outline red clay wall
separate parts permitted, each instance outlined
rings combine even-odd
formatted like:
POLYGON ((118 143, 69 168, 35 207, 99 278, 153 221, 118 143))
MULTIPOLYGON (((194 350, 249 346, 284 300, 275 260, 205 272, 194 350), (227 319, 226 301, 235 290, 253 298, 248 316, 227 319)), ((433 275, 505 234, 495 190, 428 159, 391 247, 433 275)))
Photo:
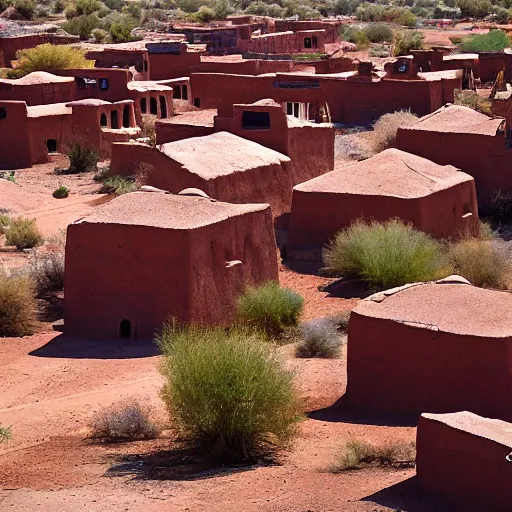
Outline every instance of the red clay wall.
POLYGON ((295 21, 293 20, 275 19, 275 32, 291 31, 314 30, 324 29, 326 33, 325 43, 332 43, 337 41, 340 37, 341 26, 343 25, 343 21, 329 22, 314 20, 295 21))
POLYGON ((66 83, 40 84, 26 85, 15 85, 0 83, 0 97, 4 100, 14 100, 26 102, 28 106, 55 103, 63 103, 72 101, 76 99, 75 90, 76 86, 74 82, 68 82, 66 83))
POLYGON ((160 122, 157 121, 155 128, 156 128, 156 139, 157 145, 163 144, 168 142, 172 142, 188 138, 210 135, 215 131, 213 127, 207 126, 187 125, 183 124, 160 122))
POLYGON ((491 417, 497 417, 507 420, 512 418, 512 405, 508 399, 512 392, 512 338, 484 338, 460 335, 432 330, 425 326, 421 328, 388 320, 366 316, 353 311, 349 322, 347 357, 347 397, 354 406, 376 410, 410 412, 453 412, 465 410, 491 417))
POLYGON ((509 83, 512 79, 512 55, 503 53, 483 53, 479 55, 478 65, 480 77, 482 83, 489 83, 494 82, 499 71, 505 70, 505 80, 509 83))
POLYGON ((190 76, 190 67, 193 66, 199 65, 201 61, 201 52, 182 52, 180 55, 168 54, 149 53, 150 80, 157 80, 172 79, 190 76))
POLYGON ((48 162, 48 158, 47 139, 55 139, 57 142, 57 151, 62 151, 73 135, 71 120, 72 116, 67 113, 62 115, 56 115, 32 118, 28 118, 31 165, 48 162))
MULTIPOLYGON (((418 481, 425 490, 451 500, 469 510, 500 512, 510 512, 512 499, 512 464, 505 459, 510 452, 510 447, 487 438, 485 434, 488 429, 489 420, 482 418, 482 435, 474 434, 443 423, 443 415, 438 415, 439 421, 424 416, 420 417, 417 432, 417 450, 416 467, 418 481)), ((502 429, 508 428, 512 432, 512 425, 504 423, 502 429)), ((463 422, 465 413, 460 413, 463 422)))
POLYGON ((26 105, 24 102, 5 102, 0 100, 0 107, 6 109, 6 119, 0 119, 0 169, 9 169, 26 168, 31 166, 29 128, 26 105))
POLYGON ((508 192, 512 191, 512 175, 510 171, 510 164, 512 153, 505 145, 505 139, 503 135, 489 136, 474 134, 461 134, 399 129, 397 136, 397 148, 423 157, 442 165, 451 164, 474 177, 478 200, 484 208, 489 206, 496 191, 508 192))

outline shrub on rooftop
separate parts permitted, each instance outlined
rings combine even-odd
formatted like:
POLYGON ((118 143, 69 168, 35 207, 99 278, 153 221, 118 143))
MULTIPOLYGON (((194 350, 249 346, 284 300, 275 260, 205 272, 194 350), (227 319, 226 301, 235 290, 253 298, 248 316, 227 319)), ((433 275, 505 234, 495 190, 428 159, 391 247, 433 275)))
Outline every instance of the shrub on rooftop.
POLYGON ((487 115, 492 115, 492 105, 491 101, 487 98, 480 96, 477 91, 454 89, 454 104, 468 107, 479 112, 483 113, 487 115))
POLYGON ((364 280, 374 289, 386 289, 414 282, 433 280, 448 275, 450 271, 441 244, 426 234, 417 230, 397 218, 383 223, 358 220, 345 230, 340 232, 323 252, 323 258, 326 269, 335 274, 346 277, 355 277, 364 280))
POLYGON ((372 148, 375 153, 381 152, 388 148, 395 147, 396 141, 396 137, 398 129, 412 124, 417 121, 417 116, 408 110, 403 110, 392 113, 385 114, 378 119, 373 128, 374 128, 372 136, 372 148))
POLYGON ((164 355, 161 371, 165 379, 162 395, 174 427, 180 430, 186 441, 222 462, 251 461, 263 455, 268 455, 283 447, 296 434, 296 426, 301 417, 299 400, 293 382, 293 374, 285 368, 273 346, 263 340, 259 334, 239 328, 188 327, 182 329, 168 323, 157 339, 164 355))
POLYGON ((257 287, 251 287, 238 299, 238 319, 242 324, 261 331, 271 337, 278 337, 283 334, 286 328, 296 326, 302 313, 304 303, 304 299, 299 294, 292 290, 287 288, 281 288, 277 282, 268 282, 257 287))
POLYGON ((5 243, 8 246, 14 246, 19 250, 32 248, 43 244, 44 240, 42 235, 37 226, 35 219, 28 219, 19 217, 21 218, 10 219, 9 226, 5 233, 6 238, 5 243))
POLYGON ((36 306, 32 282, 28 276, 9 276, 0 270, 0 336, 18 337, 32 334, 34 331, 36 316, 36 306))

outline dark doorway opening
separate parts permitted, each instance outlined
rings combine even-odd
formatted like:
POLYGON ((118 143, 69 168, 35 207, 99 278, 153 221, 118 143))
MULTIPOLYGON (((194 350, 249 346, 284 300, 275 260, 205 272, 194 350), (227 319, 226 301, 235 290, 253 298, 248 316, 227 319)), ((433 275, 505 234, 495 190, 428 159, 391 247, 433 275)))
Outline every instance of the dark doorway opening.
POLYGON ((166 98, 163 96, 159 96, 160 104, 161 118, 167 118, 167 109, 166 98))
POLYGON ((56 153, 57 151, 57 140, 55 139, 48 139, 46 142, 48 153, 56 153))
POLYGON ((142 114, 146 114, 147 110, 147 103, 146 98, 142 98, 140 101, 140 105, 141 111, 142 114))
POLYGON ((120 322, 120 337, 124 339, 130 339, 131 337, 131 324, 129 320, 125 319, 120 322))
POLYGON ((100 126, 105 127, 109 126, 108 125, 108 122, 107 117, 105 113, 102 113, 100 117, 100 126))
POLYGON ((186 85, 183 85, 182 88, 182 93, 181 95, 183 100, 188 100, 188 90, 186 85))
POLYGON ((150 100, 150 114, 154 115, 158 115, 157 101, 156 100, 154 97, 151 97, 150 100))
POLYGON ((306 38, 304 38, 304 48, 311 49, 312 47, 312 39, 308 37, 306 38))
POLYGON ((111 129, 119 129, 119 125, 118 114, 117 110, 113 110, 111 113, 111 129))
POLYGON ((262 130, 270 128, 270 113, 268 112, 247 111, 243 111, 242 116, 242 128, 246 130, 262 130))
POLYGON ((200 108, 200 98, 194 98, 193 103, 196 108, 200 108))
POLYGON ((123 127, 125 128, 129 128, 130 126, 130 109, 128 105, 125 105, 123 109, 123 127))

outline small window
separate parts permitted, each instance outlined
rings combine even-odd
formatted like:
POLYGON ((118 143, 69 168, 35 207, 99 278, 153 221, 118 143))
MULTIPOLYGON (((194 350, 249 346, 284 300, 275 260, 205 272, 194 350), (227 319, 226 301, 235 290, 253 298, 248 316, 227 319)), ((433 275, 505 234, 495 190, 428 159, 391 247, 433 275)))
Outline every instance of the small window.
POLYGON ((0 120, 5 119, 6 119, 7 115, 7 111, 4 107, 0 107, 0 120))
POLYGON ((312 44, 313 48, 317 48, 318 46, 318 41, 316 36, 315 35, 312 39, 312 44))
POLYGON ((130 339, 131 337, 131 324, 129 320, 123 319, 120 323, 119 334, 120 332, 120 337, 124 339, 130 339))
POLYGON ((147 72, 148 70, 148 63, 145 59, 143 63, 144 69, 144 71, 147 72))
POLYGON ((188 92, 187 85, 182 85, 182 91, 181 96, 183 100, 188 100, 188 92))
POLYGON ((130 126, 130 107, 127 105, 125 105, 123 109, 123 127, 125 128, 129 128, 130 126))
POLYGON ((99 88, 101 91, 105 91, 109 89, 109 80, 105 78, 100 78, 99 81, 99 88))
POLYGON ((173 97, 176 99, 180 99, 182 98, 181 89, 181 85, 178 85, 173 88, 173 97))
POLYGON ((112 110, 111 113, 111 128, 114 129, 119 129, 119 125, 118 114, 117 110, 112 110))
POLYGON ((270 112, 264 112, 244 111, 242 114, 242 129, 251 130, 264 130, 270 128, 270 112))
POLYGON ((167 118, 167 104, 165 96, 161 95, 159 96, 160 106, 160 114, 161 118, 167 118))
POLYGON ((141 98, 140 103, 140 107, 142 115, 147 113, 147 102, 146 98, 141 98))
POLYGON ((107 117, 105 113, 102 113, 100 116, 100 126, 105 127, 109 126, 108 125, 108 122, 107 117))
POLYGON ((55 139, 48 139, 46 142, 48 153, 56 153, 57 151, 57 140, 55 139))
POLYGON ((194 98, 193 103, 196 108, 200 108, 200 98, 194 98))
POLYGON ((150 114, 155 115, 159 114, 158 113, 157 101, 154 97, 150 97, 150 114))
POLYGON ((312 39, 310 37, 306 37, 305 39, 304 37, 304 48, 311 49, 312 47, 312 39))
POLYGON ((395 68, 397 73, 407 73, 409 65, 408 61, 403 60, 405 61, 400 61, 396 63, 395 68))
POLYGON ((287 115, 293 116, 293 103, 289 102, 287 102, 286 105, 286 111, 287 115))

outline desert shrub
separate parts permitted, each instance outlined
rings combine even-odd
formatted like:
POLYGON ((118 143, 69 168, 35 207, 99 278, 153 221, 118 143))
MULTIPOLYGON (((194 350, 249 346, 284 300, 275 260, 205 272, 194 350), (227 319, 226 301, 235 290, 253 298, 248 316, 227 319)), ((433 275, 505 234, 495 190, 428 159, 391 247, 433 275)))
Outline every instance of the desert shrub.
POLYGON ((2 215, 4 214, 0 215, 0 235, 5 233, 10 223, 10 218, 6 215, 2 215))
POLYGON ((0 271, 0 336, 24 336, 34 333, 36 314, 36 306, 32 282, 28 276, 8 276, 3 272, 0 271))
POLYGON ((299 294, 292 290, 287 288, 281 288, 277 282, 269 282, 257 287, 251 287, 238 299, 238 317, 241 323, 261 331, 272 337, 277 337, 281 335, 287 327, 296 326, 303 310, 304 300, 299 294))
POLYGON ((57 14, 63 12, 66 5, 64 0, 55 0, 54 4, 53 5, 53 12, 57 14))
POLYGON ((424 46, 424 35, 420 32, 413 30, 407 30, 403 31, 396 31, 394 41, 393 55, 397 56, 404 55, 408 55, 412 49, 413 50, 422 49, 424 46))
POLYGON ((82 15, 71 18, 67 22, 63 24, 62 28, 67 32, 74 35, 78 35, 82 41, 83 40, 90 38, 93 30, 97 29, 100 23, 98 18, 94 13, 89 15, 82 15))
POLYGON ((329 358, 333 358, 338 357, 341 343, 340 335, 334 321, 329 318, 319 318, 301 325, 300 334, 300 340, 296 348, 295 356, 301 358, 310 358, 314 357, 329 358))
POLYGON ((6 180, 11 182, 16 183, 15 171, 0 171, 0 179, 6 179, 6 180))
POLYGON ((16 54, 16 60, 15 65, 17 73, 22 76, 35 71, 45 71, 49 72, 62 69, 81 68, 88 68, 93 66, 94 62, 85 58, 85 51, 73 48, 69 46, 63 45, 42 44, 34 48, 19 50, 16 54))
POLYGON ((374 128, 372 140, 372 149, 377 153, 389 148, 394 147, 396 143, 396 137, 398 129, 404 127, 411 125, 417 121, 417 116, 406 109, 392 113, 385 114, 378 119, 373 128, 374 128))
POLYGON ((127 15, 121 15, 116 18, 111 24, 109 29, 109 33, 113 43, 120 43, 134 41, 138 38, 133 36, 131 32, 137 25, 137 21, 131 17, 127 15))
POLYGON ((460 8, 462 17, 478 18, 482 18, 490 14, 492 8, 492 4, 490 0, 456 0, 456 5, 460 8))
POLYGON ((118 175, 114 175, 106 178, 103 182, 102 188, 100 189, 100 193, 114 194, 119 195, 135 191, 138 187, 134 177, 127 177, 118 175))
POLYGON ((70 163, 69 167, 66 172, 72 174, 91 171, 96 169, 99 160, 99 156, 96 150, 85 145, 79 142, 75 142, 70 145, 67 153, 70 163))
POLYGON ((142 116, 141 126, 141 138, 148 138, 148 144, 153 147, 156 147, 156 131, 155 129, 156 117, 148 114, 142 116))
POLYGON ((9 427, 3 427, 1 424, 0 426, 0 443, 7 441, 11 438, 11 428, 9 427))
POLYGON ((65 250, 65 238, 64 236, 48 246, 45 250, 36 252, 31 260, 31 275, 34 282, 38 296, 42 296, 51 291, 59 291, 64 289, 65 250))
POLYGON ((490 115, 492 114, 492 104, 490 100, 486 98, 479 95, 476 91, 455 89, 454 94, 455 104, 464 106, 468 107, 485 114, 490 115))
POLYGON ((67 198, 69 195, 69 189, 66 187, 62 185, 61 185, 54 191, 52 195, 53 197, 58 199, 63 198, 67 198))
POLYGON ((409 283, 436 279, 449 272, 441 244, 426 234, 417 230, 398 219, 393 219, 383 223, 357 221, 345 230, 337 234, 334 240, 323 252, 324 263, 328 270, 339 275, 361 278, 377 289, 385 289, 403 285, 409 283))
POLYGON ((464 277, 476 286, 503 289, 507 288, 511 275, 512 268, 510 250, 503 242, 496 240, 489 241, 474 239, 460 241, 451 245, 449 249, 449 257, 456 273, 464 277))
POLYGON ((510 47, 510 40, 506 32, 499 30, 492 30, 487 33, 471 35, 464 37, 458 45, 461 50, 465 52, 475 53, 484 52, 491 52, 500 51, 506 48, 510 47))
POLYGON ((372 57, 381 58, 385 58, 390 56, 391 52, 389 47, 384 45, 378 45, 371 47, 369 50, 369 55, 372 57))
POLYGON ((360 50, 366 49, 371 44, 366 33, 363 29, 353 26, 347 26, 343 34, 343 38, 347 41, 356 44, 357 49, 360 50))
POLYGON ((36 3, 32 0, 14 0, 13 5, 17 11, 24 19, 29 20, 33 19, 36 7, 36 3))
POLYGON ((95 12, 99 11, 103 4, 98 0, 76 0, 75 4, 77 15, 89 15, 95 12))
POLYGON ((99 28, 95 28, 91 33, 92 37, 94 38, 96 42, 100 43, 104 41, 107 37, 108 36, 108 32, 104 30, 99 28))
POLYGON ((166 381, 162 393, 174 426, 180 429, 188 442, 202 448, 204 452, 225 461, 241 460, 247 461, 280 448, 295 435, 297 421, 300 419, 299 402, 293 383, 293 374, 285 369, 273 346, 263 341, 259 334, 236 328, 229 329, 193 327, 182 329, 170 324, 165 326, 157 340, 165 356, 161 369, 166 381))
POLYGON ((494 8, 494 21, 498 24, 506 24, 510 21, 511 15, 511 11, 508 9, 501 7, 498 6, 494 8))
POLYGON ((371 23, 366 26, 364 30, 369 40, 373 43, 392 42, 394 35, 392 28, 388 25, 383 23, 371 23))
POLYGON ((132 441, 146 439, 152 439, 158 437, 161 430, 157 423, 152 419, 151 410, 148 406, 142 404, 134 398, 130 398, 113 403, 111 406, 102 409, 94 415, 89 426, 91 431, 90 437, 107 442, 132 441))
POLYGON ((367 466, 402 467, 410 467, 414 466, 415 458, 415 443, 402 441, 387 442, 380 444, 374 444, 363 440, 355 439, 350 439, 344 446, 337 462, 330 467, 330 471, 336 473, 343 471, 358 469, 367 466))
POLYGON ((19 250, 31 248, 41 245, 44 241, 43 237, 38 228, 35 219, 27 219, 19 217, 21 218, 11 219, 8 228, 5 233, 6 239, 5 244, 8 246, 14 246, 19 250))

